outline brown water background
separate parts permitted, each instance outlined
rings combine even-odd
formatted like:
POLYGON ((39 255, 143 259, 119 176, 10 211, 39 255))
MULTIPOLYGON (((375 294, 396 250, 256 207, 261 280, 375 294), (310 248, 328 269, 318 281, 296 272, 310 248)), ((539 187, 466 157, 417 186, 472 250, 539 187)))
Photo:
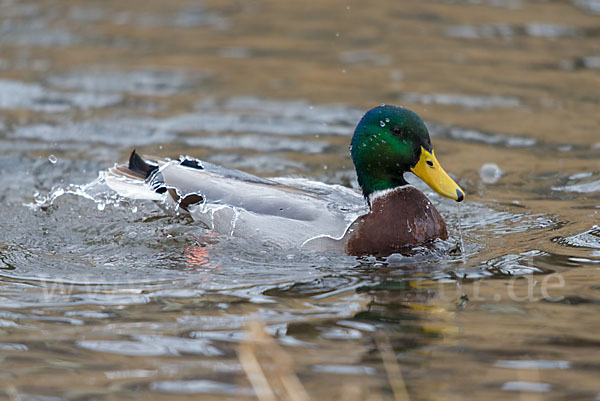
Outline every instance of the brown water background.
MULTIPOLYGON (((0 0, 0 400, 103 400, 256 399, 237 354, 247 323, 258 318, 279 342, 311 399, 394 400, 377 335, 386 332, 411 400, 515 399, 600 400, 600 131, 600 2, 596 0, 550 1, 517 0, 345 1, 22 1, 0 0), (331 183, 357 186, 347 148, 354 125, 365 110, 382 103, 401 104, 419 113, 429 126, 438 158, 469 194, 460 211, 465 252, 423 251, 411 257, 393 256, 382 260, 259 249, 242 240, 214 237, 184 215, 174 215, 149 202, 81 196, 80 186, 117 161, 124 161, 131 149, 172 158, 184 153, 263 176, 302 176, 331 183)), ((457 205, 427 192, 451 226, 452 243, 459 244, 457 205)))

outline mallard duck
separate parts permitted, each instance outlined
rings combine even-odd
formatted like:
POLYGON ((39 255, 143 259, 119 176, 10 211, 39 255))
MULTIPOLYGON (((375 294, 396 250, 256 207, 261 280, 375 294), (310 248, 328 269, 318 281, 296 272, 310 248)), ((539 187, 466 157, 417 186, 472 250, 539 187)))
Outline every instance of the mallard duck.
POLYGON ((407 183, 403 174, 412 172, 440 194, 459 202, 465 199, 465 193, 445 172, 436 158, 426 126, 417 114, 406 108, 389 105, 381 105, 368 111, 358 123, 351 141, 350 151, 362 193, 339 185, 330 185, 304 179, 281 178, 263 179, 241 171, 222 167, 187 156, 172 160, 141 156, 134 149, 127 165, 114 165, 105 176, 106 184, 125 197, 173 201, 178 208, 189 212, 194 218, 218 233, 260 240, 264 243, 282 248, 293 247, 312 250, 345 252, 352 255, 386 255, 405 252, 414 247, 430 244, 435 240, 448 238, 445 222, 435 207, 423 193, 407 183))

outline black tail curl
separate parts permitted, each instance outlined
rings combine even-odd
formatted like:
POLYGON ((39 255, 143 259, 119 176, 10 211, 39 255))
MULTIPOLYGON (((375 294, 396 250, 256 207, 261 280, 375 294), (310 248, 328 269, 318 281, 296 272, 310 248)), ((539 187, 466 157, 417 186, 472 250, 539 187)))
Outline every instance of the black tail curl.
POLYGON ((160 167, 156 163, 146 160, 139 155, 134 149, 131 154, 129 160, 128 168, 132 171, 136 173, 140 174, 147 178, 160 167))

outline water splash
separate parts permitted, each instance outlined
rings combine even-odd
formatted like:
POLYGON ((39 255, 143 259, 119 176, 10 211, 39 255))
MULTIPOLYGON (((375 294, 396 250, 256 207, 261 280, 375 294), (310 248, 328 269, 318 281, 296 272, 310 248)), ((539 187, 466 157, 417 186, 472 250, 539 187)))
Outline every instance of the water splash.
POLYGON ((231 236, 233 236, 236 228, 236 225, 238 221, 240 214, 240 212, 238 208, 233 208, 233 215, 231 223, 231 230, 229 234, 231 236))
MULTIPOLYGON (((72 195, 84 198, 94 202, 98 210, 102 211, 108 206, 119 206, 131 203, 131 200, 121 195, 114 191, 106 185, 106 172, 102 171, 97 178, 89 183, 80 185, 76 184, 70 184, 65 187, 59 185, 55 186, 46 194, 42 194, 38 192, 34 193, 34 202, 23 204, 27 207, 34 209, 46 209, 52 206, 57 200, 65 195, 72 195)), ((133 206, 131 210, 135 213, 137 207, 133 206)), ((51 155, 49 159, 53 164, 57 161, 52 162, 51 155)))
POLYGON ((457 203, 457 229, 459 233, 460 245, 460 252, 462 257, 463 263, 467 263, 466 256, 465 247, 463 233, 462 231, 461 218, 460 203, 457 203))

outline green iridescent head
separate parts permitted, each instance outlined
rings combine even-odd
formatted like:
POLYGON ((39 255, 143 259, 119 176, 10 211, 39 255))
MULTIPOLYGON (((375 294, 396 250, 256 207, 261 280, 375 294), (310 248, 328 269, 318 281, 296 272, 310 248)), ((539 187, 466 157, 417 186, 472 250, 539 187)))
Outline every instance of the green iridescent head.
POLYGON ((351 154, 364 196, 368 198, 372 193, 405 185, 404 173, 411 171, 429 185, 434 190, 442 195, 461 202, 464 198, 464 192, 445 172, 435 157, 427 128, 421 118, 413 111, 400 107, 389 105, 382 105, 368 111, 360 121, 355 130, 351 143, 351 154))

